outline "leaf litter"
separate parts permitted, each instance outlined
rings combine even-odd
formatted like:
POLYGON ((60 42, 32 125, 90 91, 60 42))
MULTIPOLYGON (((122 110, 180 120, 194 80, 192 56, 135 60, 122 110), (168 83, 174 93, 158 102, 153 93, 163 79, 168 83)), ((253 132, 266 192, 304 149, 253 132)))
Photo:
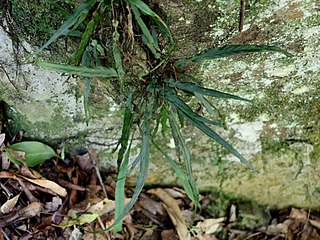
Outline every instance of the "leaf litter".
MULTIPOLYGON (((64 159, 60 158, 56 153, 42 144, 33 142, 34 150, 27 146, 28 151, 36 154, 31 156, 31 162, 27 159, 32 168, 24 164, 7 161, 6 148, 13 157, 12 148, 5 138, 5 134, 0 134, 0 152, 1 160, 0 183, 0 239, 64 239, 73 240, 82 239, 86 240, 93 239, 160 239, 212 240, 223 239, 237 240, 252 239, 282 239, 295 240, 320 239, 320 213, 294 208, 269 212, 270 218, 262 224, 252 222, 249 227, 240 224, 242 218, 240 206, 237 202, 230 203, 228 211, 223 214, 209 212, 209 204, 214 205, 215 201, 207 195, 200 196, 200 208, 195 209, 195 205, 189 199, 186 192, 179 188, 158 188, 143 189, 141 195, 131 211, 126 215, 123 221, 123 228, 118 232, 110 231, 106 232, 98 232, 114 223, 115 199, 115 191, 117 176, 117 171, 111 168, 101 174, 98 167, 98 155, 94 152, 90 152, 80 155, 71 155, 64 159), (44 149, 44 154, 38 149, 44 149)), ((129 203, 133 193, 133 187, 125 187, 124 207, 129 203)), ((26 154, 18 153, 19 160, 26 160, 26 154)), ((16 146, 24 146, 25 142, 16 146)), ((19 147, 19 152, 24 149, 19 147)))

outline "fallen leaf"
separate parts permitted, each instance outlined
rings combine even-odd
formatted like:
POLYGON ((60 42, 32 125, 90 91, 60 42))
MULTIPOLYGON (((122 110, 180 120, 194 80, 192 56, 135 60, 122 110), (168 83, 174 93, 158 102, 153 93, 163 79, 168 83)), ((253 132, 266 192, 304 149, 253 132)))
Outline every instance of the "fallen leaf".
POLYGON ((149 189, 148 193, 155 195, 160 199, 161 199, 163 203, 165 208, 169 215, 173 223, 174 224, 180 239, 189 240, 190 238, 190 234, 186 225, 185 220, 179 207, 175 199, 170 196, 165 190, 158 188, 154 189, 149 189))
POLYGON ((19 198, 20 194, 19 194, 14 197, 8 200, 2 205, 0 209, 1 213, 5 214, 10 212, 15 206, 19 198))
POLYGON ((31 218, 35 216, 41 212, 44 204, 39 202, 34 202, 32 203, 31 203, 25 207, 21 209, 18 213, 20 218, 31 218))
POLYGON ((52 157, 56 156, 56 154, 54 150, 50 147, 40 142, 32 141, 26 141, 24 142, 20 142, 12 145, 8 147, 4 148, 8 156, 11 161, 17 164, 23 165, 25 164, 30 167, 33 167, 37 165, 42 163, 48 159, 52 158, 52 157))
POLYGON ((22 175, 29 178, 38 179, 42 177, 42 175, 36 171, 27 167, 23 166, 22 168, 21 166, 20 172, 22 175))
POLYGON ((169 229, 167 230, 163 230, 161 233, 161 239, 165 240, 169 239, 176 240, 174 239, 178 240, 179 239, 175 231, 173 230, 175 229, 169 229))
POLYGON ((73 225, 77 225, 80 226, 84 224, 90 223, 96 220, 99 216, 99 214, 94 213, 92 214, 84 214, 76 218, 69 218, 67 217, 58 225, 57 226, 62 228, 69 227, 73 225))
MULTIPOLYGON (((114 201, 107 198, 103 199, 105 200, 100 201, 97 203, 91 206, 87 211, 89 213, 96 213, 100 215, 98 216, 101 216, 114 210, 115 208, 115 203, 114 201)), ((125 206, 127 205, 130 200, 130 198, 125 198, 125 206)))
POLYGON ((62 199, 59 197, 53 197, 51 202, 46 202, 45 207, 45 209, 49 211, 50 212, 54 212, 58 210, 58 209, 62 204, 62 199))
POLYGON ((204 221, 200 222, 198 222, 196 226, 205 234, 209 235, 215 233, 219 228, 225 220, 225 218, 223 217, 215 219, 205 219, 204 221))
POLYGON ((294 219, 299 219, 306 220, 308 216, 308 214, 304 209, 300 209, 292 208, 290 213, 289 218, 294 219))
POLYGON ((75 157, 76 161, 80 167, 80 169, 84 170, 85 171, 90 173, 94 167, 92 160, 90 156, 89 152, 82 155, 76 155, 75 157))
POLYGON ((175 188, 165 188, 165 190, 171 197, 176 198, 184 198, 186 197, 186 193, 183 190, 175 188))
POLYGON ((76 227, 75 226, 69 238, 69 240, 75 240, 82 239, 82 235, 83 235, 80 230, 76 227))
POLYGON ((6 153, 4 151, 1 155, 1 165, 3 170, 8 170, 10 166, 10 162, 11 163, 6 153))
POLYGON ((319 229, 320 229, 320 222, 315 220, 311 220, 313 219, 309 220, 310 224, 319 229))
POLYGON ((60 196, 65 197, 67 196, 67 192, 65 188, 61 187, 61 186, 54 182, 46 179, 32 179, 25 177, 21 176, 21 177, 30 182, 42 187, 47 188, 56 193, 60 196))

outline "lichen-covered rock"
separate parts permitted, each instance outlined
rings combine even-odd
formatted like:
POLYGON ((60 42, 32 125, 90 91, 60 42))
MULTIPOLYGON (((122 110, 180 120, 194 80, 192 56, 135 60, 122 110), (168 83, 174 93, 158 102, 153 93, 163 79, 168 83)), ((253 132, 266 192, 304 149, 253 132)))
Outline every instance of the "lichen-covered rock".
MULTIPOLYGON (((254 100, 254 104, 232 101, 212 100, 225 118, 225 129, 214 129, 226 138, 261 172, 255 173, 238 164, 232 164, 237 160, 220 146, 210 141, 192 126, 187 125, 183 132, 191 149, 194 172, 200 190, 211 191, 215 189, 277 208, 289 206, 320 208, 319 198, 320 194, 320 177, 318 173, 320 165, 320 101, 319 97, 320 87, 319 79, 320 61, 320 25, 319 2, 310 0, 255 1, 247 5, 244 29, 240 34, 237 30, 239 6, 239 1, 173 0, 158 1, 154 0, 152 4, 158 4, 171 27, 178 44, 177 56, 186 56, 208 47, 230 44, 264 44, 280 46, 295 55, 291 59, 279 54, 255 54, 205 62, 196 70, 197 78, 202 79, 205 86, 235 94, 254 100)), ((86 127, 83 106, 83 99, 78 92, 80 83, 74 78, 36 68, 31 64, 17 65, 11 37, 0 27, 0 98, 11 106, 11 126, 24 129, 27 136, 57 143, 64 141, 71 146, 81 146, 100 150, 101 160, 114 162, 115 156, 108 154, 119 138, 121 125, 121 111, 108 95, 108 86, 100 79, 94 79, 90 109, 91 119, 86 127)), ((148 184, 177 184, 177 178, 158 152, 153 149, 148 184)), ((174 157, 173 140, 168 138, 158 140, 174 157)), ((32 48, 24 42, 25 51, 19 53, 23 59, 32 48)))

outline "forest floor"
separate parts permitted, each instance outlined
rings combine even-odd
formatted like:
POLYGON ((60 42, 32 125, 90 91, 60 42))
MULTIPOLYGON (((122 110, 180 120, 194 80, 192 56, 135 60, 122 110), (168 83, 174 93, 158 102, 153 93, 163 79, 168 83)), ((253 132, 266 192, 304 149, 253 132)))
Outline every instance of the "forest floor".
MULTIPOLYGON (((115 169, 111 168, 103 173, 98 170, 96 163, 96 153, 88 152, 81 155, 67 156, 63 159, 54 157, 35 167, 31 168, 18 166, 9 161, 4 148, 12 143, 5 139, 5 134, 0 134, 0 155, 1 159, 0 186, 0 240, 55 239, 139 239, 143 240, 172 239, 214 240, 219 239, 237 240, 262 239, 282 239, 295 240, 320 239, 320 214, 306 209, 293 208, 280 210, 271 210, 266 207, 260 207, 248 205, 250 209, 246 211, 242 202, 230 202, 222 204, 218 194, 201 194, 200 201, 201 207, 197 210, 182 189, 174 187, 170 188, 166 187, 145 188, 131 211, 124 217, 122 230, 116 233, 112 231, 100 231, 111 225, 113 221, 115 204, 114 199, 117 174, 115 169)), ((126 191, 127 202, 132 194, 133 188, 128 187, 126 191)), ((62 154, 58 148, 57 153, 62 154)))

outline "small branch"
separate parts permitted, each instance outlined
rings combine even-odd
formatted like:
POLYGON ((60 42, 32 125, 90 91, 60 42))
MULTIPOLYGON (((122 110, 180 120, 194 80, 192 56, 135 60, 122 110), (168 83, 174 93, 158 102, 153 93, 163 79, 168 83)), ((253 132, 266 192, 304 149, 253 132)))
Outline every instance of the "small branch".
POLYGON ((243 29, 244 22, 245 12, 245 8, 246 2, 245 0, 241 0, 240 12, 239 17, 239 31, 240 33, 243 29))

